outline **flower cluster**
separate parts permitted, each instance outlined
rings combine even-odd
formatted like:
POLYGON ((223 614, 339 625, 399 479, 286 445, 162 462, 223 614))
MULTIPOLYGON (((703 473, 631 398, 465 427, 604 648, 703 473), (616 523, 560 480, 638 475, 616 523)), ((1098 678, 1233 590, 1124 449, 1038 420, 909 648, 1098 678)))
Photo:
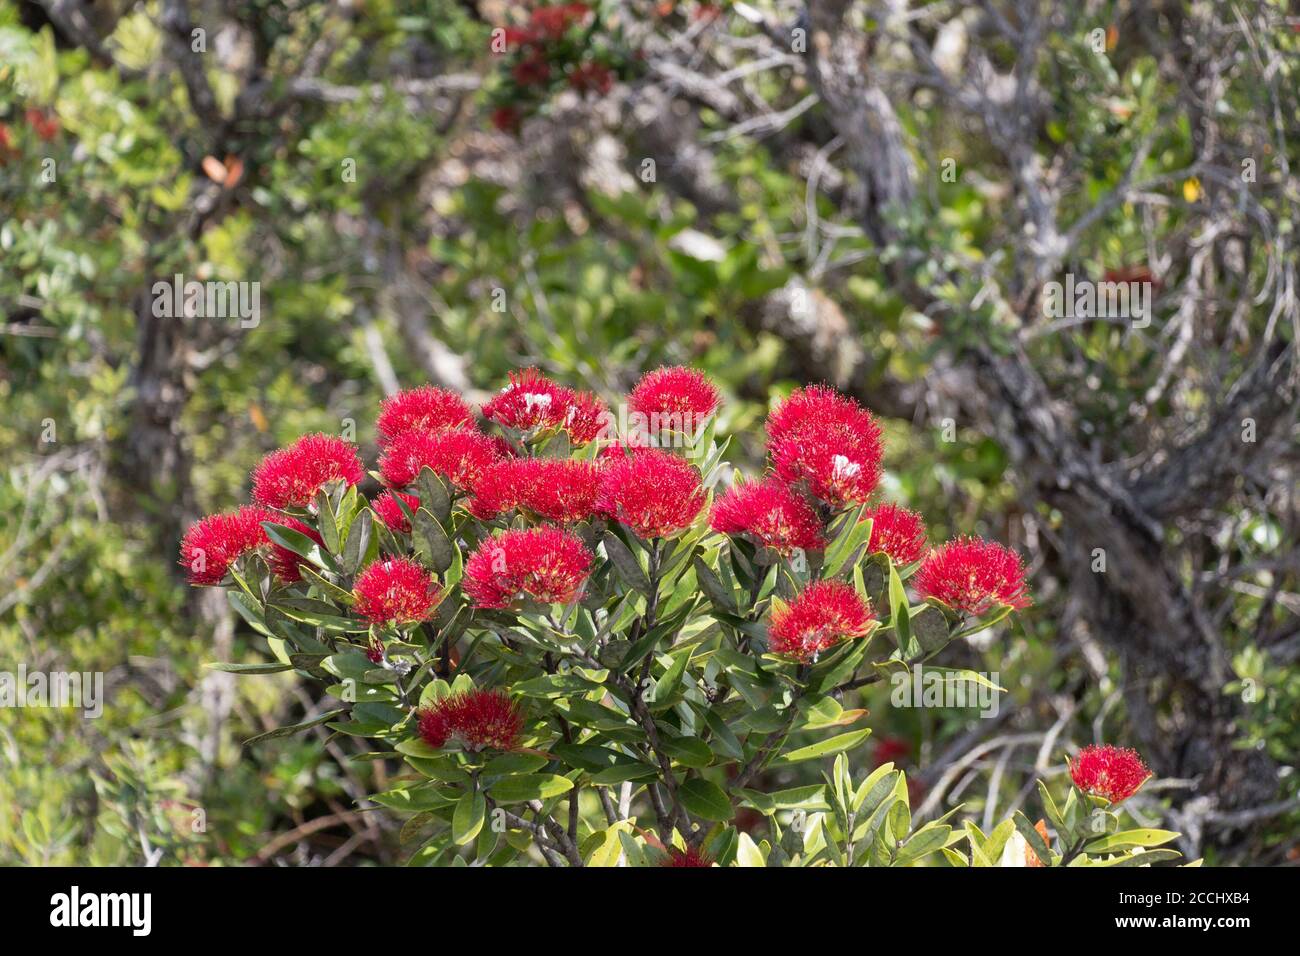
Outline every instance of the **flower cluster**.
POLYGON ((579 392, 553 382, 534 367, 509 374, 509 384, 481 408, 484 417, 501 426, 519 433, 535 433, 553 429, 564 431, 573 445, 582 446, 596 439, 604 428, 609 416, 607 407, 597 396, 588 392, 579 392))
POLYGON ((836 581, 817 581, 805 588, 789 605, 779 606, 773 611, 769 631, 769 651, 799 661, 807 661, 844 640, 863 636, 870 631, 874 617, 870 605, 852 586, 836 581))
POLYGON ((594 462, 566 459, 532 458, 517 458, 498 461, 486 469, 474 486, 474 495, 466 505, 476 517, 486 521, 508 511, 523 509, 544 520, 567 523, 586 520, 594 516, 601 477, 601 468, 594 462))
POLYGON ((868 547, 870 553, 886 553, 895 565, 902 567, 912 564, 921 558, 926 549, 926 526, 921 516, 915 512, 894 504, 883 504, 870 509, 863 517, 869 519, 873 522, 868 547))
POLYGON ((486 470, 501 454, 499 446, 488 436, 476 430, 457 428, 438 431, 412 430, 397 435, 382 453, 379 462, 381 475, 389 488, 403 488, 414 482, 424 467, 428 467, 457 491, 468 493, 486 470))
POLYGON ((715 385, 700 371, 687 367, 662 367, 645 374, 628 396, 628 407, 652 420, 657 416, 662 420, 682 419, 688 421, 702 421, 715 412, 721 403, 720 395, 715 385))
POLYGON ((506 751, 514 749, 523 728, 523 717, 519 707, 503 690, 473 690, 445 697, 419 710, 418 729, 421 738, 433 748, 443 748, 452 738, 458 741, 467 749, 473 751, 492 749, 506 751))
POLYGON ((413 512, 421 505, 418 496, 399 491, 386 490, 371 503, 372 509, 386 527, 395 532, 411 533, 410 520, 398 500, 413 512))
POLYGON ((382 403, 376 424, 381 446, 386 447, 403 434, 414 431, 435 432, 447 429, 474 428, 475 422, 469 407, 458 394, 432 386, 423 386, 418 388, 402 391, 391 396, 382 403))
POLYGON ((922 597, 932 598, 959 612, 979 616, 998 606, 1027 607, 1031 602, 1027 589, 1023 562, 1017 553, 999 544, 974 537, 962 537, 949 542, 932 551, 925 559, 916 576, 916 587, 922 597))
POLYGON ((769 448, 777 475, 784 481, 802 487, 817 500, 836 507, 866 502, 880 480, 883 451, 880 428, 873 415, 851 399, 822 385, 797 390, 770 414, 767 424, 769 448))
POLYGON ((577 537, 557 527, 543 526, 538 528, 510 530, 482 542, 466 563, 463 587, 465 593, 476 606, 484 608, 505 608, 528 599, 544 604, 567 603, 576 597, 591 570, 592 555, 577 537))
POLYGON ((214 585, 220 583, 237 559, 262 547, 269 541, 261 522, 275 519, 263 509, 246 505, 235 512, 210 515, 197 522, 188 529, 181 543, 180 563, 186 570, 190 582, 197 585, 214 585))
POLYGON ((332 482, 341 481, 353 486, 364 478, 364 470, 355 446, 336 437, 319 433, 304 436, 290 446, 273 452, 265 457, 252 474, 253 498, 259 504, 272 509, 307 508, 321 489, 332 482))
POLYGON ((821 522, 811 505, 776 478, 737 484, 714 503, 710 518, 710 529, 728 535, 744 535, 760 545, 788 555, 797 550, 817 550, 825 546, 821 522))
POLYGON ((1114 805, 1134 795, 1152 774, 1136 751, 1111 745, 1084 747, 1074 760, 1069 762, 1069 772, 1074 783, 1083 791, 1104 798, 1114 805))
POLYGON ((356 597, 355 609, 358 615, 373 623, 405 625, 427 620, 441 599, 441 589, 426 570, 413 560, 405 558, 389 558, 376 561, 366 567, 357 578, 354 589, 356 597))
POLYGON ((689 527, 703 508, 706 497, 698 471, 688 462, 662 450, 646 448, 627 455, 617 455, 609 457, 600 483, 598 508, 608 516, 626 525, 644 539, 668 537, 689 527))

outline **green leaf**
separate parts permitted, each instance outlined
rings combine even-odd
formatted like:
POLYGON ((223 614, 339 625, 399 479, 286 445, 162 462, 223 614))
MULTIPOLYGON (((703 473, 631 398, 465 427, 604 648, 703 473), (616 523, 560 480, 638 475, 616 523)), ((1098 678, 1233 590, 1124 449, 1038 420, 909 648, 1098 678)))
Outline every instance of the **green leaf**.
POLYGON ((1021 834, 1042 863, 1046 866, 1053 866, 1052 857, 1048 848, 1041 835, 1034 827, 1021 811, 1017 811, 1013 817, 1017 831, 1021 834))
POLYGON ((466 845, 476 837, 483 826, 486 814, 486 799, 482 793, 475 791, 464 795, 457 803, 452 817, 452 831, 453 841, 458 845, 466 845))
POLYGON ((290 736, 335 719, 347 713, 347 708, 340 708, 329 711, 309 720, 296 724, 284 726, 262 734, 257 735, 244 741, 243 746, 248 746, 265 740, 290 736))
POLYGON ((626 545, 614 533, 607 533, 603 539, 607 555, 620 575, 628 585, 648 596, 652 593, 651 583, 639 562, 626 545))
POLYGON ((572 790, 573 782, 565 777, 553 774, 530 774, 505 777, 491 784, 487 791, 498 804, 518 803, 536 799, 546 800, 572 790))
POLYGON ((453 558, 453 546, 442 526, 431 512, 422 507, 415 512, 412 528, 413 539, 418 553, 436 573, 441 573, 451 566, 453 558))
POLYGON ((445 523, 450 515, 451 503, 445 486, 439 477, 428 466, 424 466, 416 480, 416 489, 420 502, 421 508, 427 508, 432 515, 441 523, 445 523))
POLYGON ((217 662, 206 664, 208 668, 224 672, 240 674, 267 674, 281 672, 293 669, 292 665, 281 663, 250 663, 246 664, 217 662))
POLYGON ((1153 847, 1170 841, 1180 835, 1176 832, 1149 828, 1142 828, 1116 832, 1085 844, 1084 852, 1091 854, 1113 853, 1137 847, 1153 847))
POLYGON ((832 755, 850 750, 862 743, 871 733, 871 729, 867 728, 834 736, 804 747, 793 750, 773 761, 770 766, 776 767, 832 755))
POLYGON ((726 794, 716 785, 700 777, 684 782, 678 789, 678 795, 683 806, 687 811, 704 819, 719 822, 729 821, 734 814, 731 804, 726 794))
POLYGON ((898 646, 906 655, 910 652, 911 636, 909 603, 902 582, 891 562, 889 573, 889 584, 888 588, 891 611, 891 623, 898 646))
POLYGON ((340 563, 342 570, 348 575, 354 574, 360 569, 369 551, 372 535, 372 513, 368 509, 360 511, 349 528, 340 563))
POLYGON ((672 759, 683 766, 691 768, 701 768, 709 766, 713 762, 714 756, 712 751, 704 741, 696 737, 687 736, 672 738, 665 736, 661 741, 661 749, 672 759))

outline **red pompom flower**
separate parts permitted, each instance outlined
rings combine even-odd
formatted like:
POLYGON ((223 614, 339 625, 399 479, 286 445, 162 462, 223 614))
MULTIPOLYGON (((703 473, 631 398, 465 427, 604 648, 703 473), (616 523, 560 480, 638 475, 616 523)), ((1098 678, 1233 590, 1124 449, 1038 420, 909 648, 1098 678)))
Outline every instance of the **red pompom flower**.
POLYGON ((660 865, 664 867, 712 867, 714 861, 700 849, 692 846, 684 850, 676 847, 670 847, 666 849, 667 857, 660 865))
POLYGON ((869 553, 885 552, 896 566, 905 566, 919 560, 926 548, 926 527, 922 518, 918 513, 894 504, 885 503, 869 510, 864 517, 873 521, 868 549, 869 553))
POLYGON ((398 498, 409 507, 412 513, 420 507, 419 496, 398 491, 388 490, 379 495, 371 504, 372 510, 392 532, 410 533, 411 529, 410 521, 398 502, 398 498))
POLYGON ((428 572, 415 561, 405 558, 390 558, 375 561, 366 567, 356 579, 354 589, 357 599, 355 607, 357 614, 373 623, 402 625, 427 620, 441 599, 441 590, 428 572))
POLYGON ((269 540, 260 523, 264 521, 281 521, 280 517, 255 506, 244 506, 234 512, 206 516, 192 525, 183 536, 180 552, 180 563, 186 570, 190 583, 198 585, 214 585, 219 583, 238 558, 259 548, 269 540))
POLYGON ((480 432, 467 429, 449 429, 438 432, 410 431, 398 435, 381 455, 379 466, 384 481, 392 488, 402 488, 415 481, 423 467, 428 467, 459 491, 468 491, 498 455, 498 449, 492 439, 480 432))
POLYGON ((484 690, 476 689, 444 697, 420 709, 418 727, 421 738, 432 747, 443 748, 454 737, 468 750, 477 751, 485 749, 510 750, 514 748, 523 729, 523 719, 520 707, 502 690, 484 690))
POLYGON ((836 507, 866 502, 880 479, 882 451, 878 430, 851 432, 834 423, 809 423, 770 444, 775 471, 781 480, 807 490, 814 498, 836 507))
POLYGON ((594 515, 601 474, 600 468, 593 462, 565 459, 509 459, 496 462, 486 470, 474 487, 474 496, 467 505, 474 515, 485 520, 516 508, 523 508, 544 519, 563 523, 585 520, 594 515))
POLYGON ((814 550, 826 547, 820 520, 807 502, 778 480, 767 479, 754 482, 745 482, 734 486, 714 503, 710 517, 710 528, 720 533, 730 535, 746 535, 758 544, 787 555, 798 549, 814 550))
POLYGON ((608 407, 603 400, 593 393, 583 391, 575 393, 567 412, 563 427, 573 445, 579 447, 587 444, 602 436, 612 421, 608 407))
POLYGON ((718 408, 720 401, 718 390, 703 372, 692 368, 679 366, 675 367, 662 367, 645 374, 629 395, 628 405, 630 410, 646 416, 650 421, 650 430, 654 432, 666 428, 678 431, 693 431, 718 408))
POLYGON ((797 388, 770 412, 766 425, 769 441, 774 442, 790 436, 810 425, 835 426, 849 433, 879 438, 879 427, 872 414, 854 400, 827 386, 814 385, 803 388, 797 388))
POLYGON ((868 633, 874 617, 870 606, 851 585, 835 581, 818 581, 809 585, 789 605, 779 606, 772 613, 769 631, 769 649, 771 653, 806 662, 845 639, 860 637, 868 633))
POLYGON ((703 507, 705 496, 698 471, 686 461, 669 453, 655 449, 642 449, 630 455, 610 458, 601 482, 598 506, 601 511, 631 528, 642 538, 666 537, 679 532, 691 525, 703 507))
POLYGON ((575 398, 574 391, 547 379, 536 367, 509 374, 510 383, 503 390, 482 406, 482 413, 488 419, 502 426, 524 432, 540 428, 561 427, 566 421, 575 398))
POLYGON ((465 564, 463 590, 476 606, 484 608, 505 608, 516 602, 530 599, 543 604, 567 603, 575 598, 590 572, 593 556, 576 536, 559 528, 545 526, 526 530, 510 530, 482 542, 465 564))
POLYGON ((1134 795, 1152 774, 1136 751, 1111 745, 1084 747, 1075 760, 1067 762, 1072 781, 1082 790, 1091 794, 1103 797, 1112 803, 1118 803, 1134 795))
POLYGON ((948 542, 931 552, 920 567, 915 579, 917 590, 922 597, 931 597, 956 610, 979 617, 1000 604, 1022 609, 1031 603, 1025 580, 1025 572, 1021 558, 1017 553, 999 544, 974 537, 962 537, 948 542))
POLYGON ((386 446, 403 433, 414 430, 434 432, 450 428, 474 428, 474 418, 468 406, 459 395, 448 390, 427 385, 398 392, 385 400, 381 405, 376 424, 381 446, 386 446))
POLYGON ((320 489, 332 481, 345 481, 349 486, 359 483, 364 478, 364 468, 354 446, 334 436, 319 433, 303 436, 292 445, 268 454, 253 472, 253 498, 260 505, 281 510, 292 507, 306 508, 320 489))

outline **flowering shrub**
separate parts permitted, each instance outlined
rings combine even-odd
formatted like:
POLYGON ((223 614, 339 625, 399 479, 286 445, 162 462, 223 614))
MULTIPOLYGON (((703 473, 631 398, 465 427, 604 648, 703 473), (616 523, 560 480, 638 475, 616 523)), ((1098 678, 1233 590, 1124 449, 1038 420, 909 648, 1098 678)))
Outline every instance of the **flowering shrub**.
POLYGON ((330 436, 312 435, 269 455, 252 474, 255 504, 196 522, 182 541, 181 559, 194 585, 226 587, 235 610, 266 642, 271 662, 214 665, 233 672, 293 671, 322 681, 339 706, 308 722, 270 732, 277 737, 321 724, 404 760, 409 771, 373 801, 413 816, 404 832, 419 837, 418 863, 470 857, 496 866, 533 860, 558 865, 949 865, 1139 863, 1177 856, 1154 847, 1175 835, 1151 829, 1120 831, 1115 808, 1150 775, 1138 756, 1115 748, 1086 748, 1069 767, 1074 786, 1060 807, 1040 784, 1045 819, 1033 825, 1020 813, 986 835, 949 814, 915 826, 906 777, 887 760, 855 782, 847 758, 869 738, 865 710, 844 707, 845 694, 916 666, 1031 602, 1020 557, 998 544, 967 537, 930 548, 921 516, 875 498, 884 449, 879 425, 859 404, 822 386, 796 390, 768 418, 770 473, 722 485, 726 444, 714 438, 715 386, 693 369, 660 369, 644 377, 626 403, 645 418, 662 413, 704 417, 704 427, 617 434, 605 403, 527 369, 481 408, 483 428, 460 397, 427 386, 388 398, 378 415, 380 490, 371 499, 357 448, 330 436), (768 770, 833 760, 824 782, 782 790, 763 789, 768 770))

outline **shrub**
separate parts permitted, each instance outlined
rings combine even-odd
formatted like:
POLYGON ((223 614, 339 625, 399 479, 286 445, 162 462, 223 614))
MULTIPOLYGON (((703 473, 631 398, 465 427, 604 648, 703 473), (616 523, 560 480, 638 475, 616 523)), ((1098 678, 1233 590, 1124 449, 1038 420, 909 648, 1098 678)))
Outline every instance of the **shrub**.
POLYGON ((257 505, 198 521, 182 543, 182 561, 194 585, 226 587, 235 610, 266 642, 273 662, 213 666, 250 674, 290 670, 324 682, 340 705, 309 721, 263 736, 280 736, 321 724, 404 760, 411 771, 373 801, 413 815, 405 832, 420 839, 415 861, 670 866, 1144 863, 1177 855, 1154 847, 1175 835, 1155 829, 1120 831, 1115 809, 1149 774, 1132 752, 1091 747, 1070 767, 1075 785, 1060 808, 1040 783, 1046 826, 1018 814, 987 834, 949 814, 914 827, 905 775, 887 762, 855 782, 846 757, 867 739, 866 711, 842 705, 845 694, 921 664, 1030 603, 1022 559, 1004 546, 967 537, 930 549, 920 515, 875 500, 885 448, 874 416, 850 399, 822 386, 796 390, 768 418, 771 475, 724 484, 726 443, 714 440, 718 391, 694 370, 665 369, 645 377, 617 417, 593 396, 554 383, 532 369, 518 373, 484 408, 486 433, 459 397, 428 386, 388 398, 378 416, 380 495, 369 501, 356 448, 317 434, 271 454, 254 472, 257 505), (785 790, 763 789, 768 770, 830 763, 821 781, 785 790))

